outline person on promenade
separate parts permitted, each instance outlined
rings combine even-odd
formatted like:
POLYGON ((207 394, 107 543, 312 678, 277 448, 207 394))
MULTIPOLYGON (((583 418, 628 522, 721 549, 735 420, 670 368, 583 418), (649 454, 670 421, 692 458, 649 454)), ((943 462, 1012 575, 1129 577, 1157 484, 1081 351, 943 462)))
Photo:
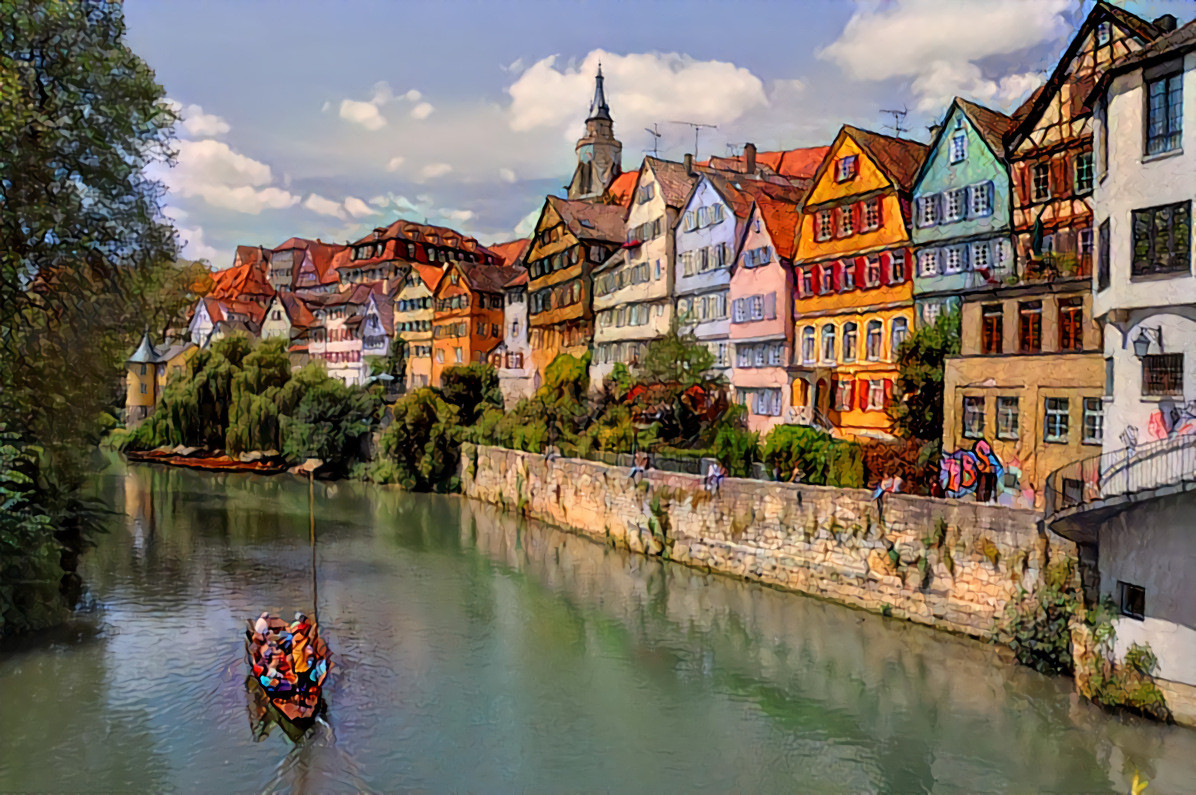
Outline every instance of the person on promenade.
POLYGON ((713 494, 717 494, 721 485, 722 480, 725 476, 725 471, 718 460, 712 462, 706 474, 704 485, 706 491, 713 494))
POLYGON ((628 476, 634 481, 637 474, 641 475, 645 474, 649 463, 647 453, 640 451, 635 453, 633 460, 633 465, 628 476))

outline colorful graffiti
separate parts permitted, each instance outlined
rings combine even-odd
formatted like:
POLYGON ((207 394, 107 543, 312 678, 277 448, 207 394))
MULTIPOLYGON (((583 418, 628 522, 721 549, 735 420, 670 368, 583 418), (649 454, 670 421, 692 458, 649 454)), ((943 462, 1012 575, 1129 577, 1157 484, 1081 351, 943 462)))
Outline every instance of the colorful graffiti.
POLYGON ((958 498, 974 494, 978 501, 1002 504, 1017 507, 1034 506, 1034 494, 1032 489, 1019 490, 1022 473, 1020 460, 1014 458, 1004 463, 986 440, 981 439, 975 442, 971 450, 958 450, 943 455, 940 464, 940 483, 945 497, 958 498))
POLYGON ((1151 413, 1148 419, 1144 434, 1138 426, 1128 425, 1119 437, 1124 447, 1128 449, 1131 455, 1141 442, 1150 442, 1190 435, 1196 435, 1196 401, 1190 401, 1183 405, 1162 405, 1151 413))

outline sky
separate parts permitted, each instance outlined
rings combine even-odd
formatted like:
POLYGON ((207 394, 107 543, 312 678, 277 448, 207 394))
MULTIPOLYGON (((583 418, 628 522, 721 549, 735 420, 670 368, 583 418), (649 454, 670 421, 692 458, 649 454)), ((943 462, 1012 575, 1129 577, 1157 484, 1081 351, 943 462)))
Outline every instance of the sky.
MULTIPOLYGON (((487 244, 528 235, 547 193, 562 194, 576 163, 574 144, 583 131, 599 60, 626 170, 636 169, 659 131, 658 156, 679 160, 694 149, 694 130, 680 121, 717 125, 700 131, 697 156, 724 155, 750 141, 762 151, 829 144, 843 123, 892 134, 895 117, 884 110, 904 110, 905 136, 928 142, 929 130, 957 94, 1009 113, 1047 77, 1094 0, 606 0, 438 0, 194 0, 126 0, 127 42, 149 64, 180 113, 176 163, 152 171, 168 187, 164 211, 179 231, 185 257, 228 267, 237 244, 275 246, 293 235, 346 243, 400 217, 453 227, 487 244)), ((1183 24, 1196 16, 1191 0, 1120 0, 1117 4, 1149 20, 1170 12, 1183 24)))

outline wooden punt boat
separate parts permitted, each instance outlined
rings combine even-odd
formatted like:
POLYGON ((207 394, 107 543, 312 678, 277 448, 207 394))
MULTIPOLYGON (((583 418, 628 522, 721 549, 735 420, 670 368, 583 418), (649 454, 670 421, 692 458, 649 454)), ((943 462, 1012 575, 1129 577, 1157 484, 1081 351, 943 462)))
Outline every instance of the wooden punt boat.
MULTIPOLYGON (((318 634, 313 644, 314 657, 317 661, 322 659, 327 662, 326 669, 317 681, 305 691, 280 695, 269 691, 251 671, 247 678, 247 685, 256 691, 255 698, 260 706, 265 707, 271 716, 292 740, 297 740, 312 727, 325 708, 322 691, 333 663, 327 645, 318 634)), ((254 621, 247 620, 246 638, 245 642, 247 658, 251 668, 257 661, 253 653, 254 621)), ((271 630, 286 628, 286 623, 274 616, 268 619, 271 630)))

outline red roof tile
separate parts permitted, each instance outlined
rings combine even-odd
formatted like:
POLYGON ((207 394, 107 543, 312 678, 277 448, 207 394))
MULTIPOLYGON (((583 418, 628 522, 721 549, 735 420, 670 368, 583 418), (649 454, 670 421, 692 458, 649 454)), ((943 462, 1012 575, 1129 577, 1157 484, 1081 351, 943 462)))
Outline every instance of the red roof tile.
POLYGON ((531 243, 531 238, 524 238, 501 243, 496 243, 489 246, 489 250, 499 258, 499 265, 510 266, 521 262, 531 243))
POLYGON ((888 136, 845 124, 842 132, 847 134, 863 148, 877 165, 901 190, 910 191, 929 151, 929 147, 925 144, 907 139, 888 136))
POLYGON ((621 174, 613 180, 606 190, 606 194, 613 203, 626 207, 630 204, 633 190, 638 176, 638 171, 629 171, 621 174))

